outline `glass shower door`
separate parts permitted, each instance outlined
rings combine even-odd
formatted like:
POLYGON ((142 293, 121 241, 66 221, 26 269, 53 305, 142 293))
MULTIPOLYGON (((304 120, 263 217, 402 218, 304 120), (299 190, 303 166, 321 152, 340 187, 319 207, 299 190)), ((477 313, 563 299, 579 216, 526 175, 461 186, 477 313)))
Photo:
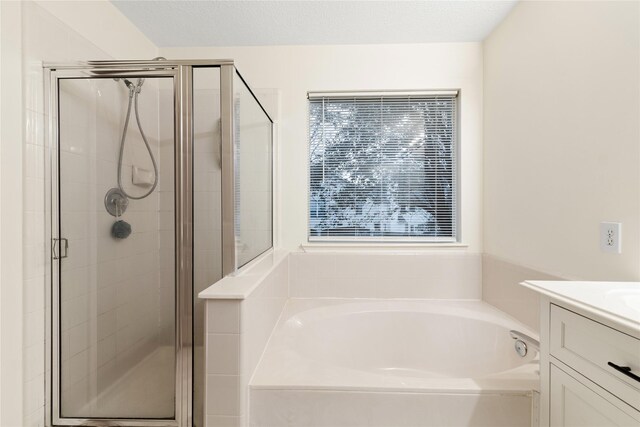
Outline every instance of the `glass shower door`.
POLYGON ((58 298, 57 341, 59 416, 66 419, 174 419, 176 415, 176 298, 174 160, 174 83, 172 77, 122 78, 63 78, 58 83, 58 223, 52 226, 56 229, 53 256, 57 266, 58 279, 54 297, 58 298))

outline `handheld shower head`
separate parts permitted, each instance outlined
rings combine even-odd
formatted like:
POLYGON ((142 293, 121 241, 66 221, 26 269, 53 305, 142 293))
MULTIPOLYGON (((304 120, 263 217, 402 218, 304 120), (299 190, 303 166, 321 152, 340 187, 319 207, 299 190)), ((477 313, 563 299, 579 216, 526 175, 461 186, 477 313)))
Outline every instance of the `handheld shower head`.
MULTIPOLYGON (((126 87, 130 89, 135 86, 131 81, 125 78, 123 78, 122 80, 126 87)), ((121 79, 122 78, 114 78, 113 80, 117 82, 121 80, 121 79)))
POLYGON ((139 89, 129 80, 125 78, 122 78, 124 84, 125 84, 129 91, 129 96, 131 99, 136 91, 139 93, 139 89))
POLYGON ((144 82, 144 78, 139 78, 136 84, 125 78, 114 78, 113 80, 117 82, 121 80, 122 80, 125 85, 129 90, 129 94, 131 97, 135 93, 140 93, 141 89, 142 86, 144 82))

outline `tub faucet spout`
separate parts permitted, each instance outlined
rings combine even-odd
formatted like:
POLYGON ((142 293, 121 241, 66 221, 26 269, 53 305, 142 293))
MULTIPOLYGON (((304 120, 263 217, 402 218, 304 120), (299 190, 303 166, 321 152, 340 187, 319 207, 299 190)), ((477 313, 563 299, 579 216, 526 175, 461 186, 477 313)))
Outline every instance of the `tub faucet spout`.
POLYGON ((511 330, 510 335, 515 341, 515 348, 517 353, 523 358, 527 353, 527 347, 530 346, 539 352, 540 350, 540 342, 526 334, 515 330, 511 330))

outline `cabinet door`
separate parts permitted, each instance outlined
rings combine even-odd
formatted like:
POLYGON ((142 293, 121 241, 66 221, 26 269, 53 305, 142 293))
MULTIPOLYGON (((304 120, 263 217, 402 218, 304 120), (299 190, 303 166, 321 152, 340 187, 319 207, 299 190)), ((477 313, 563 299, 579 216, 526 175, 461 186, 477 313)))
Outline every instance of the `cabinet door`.
POLYGON ((550 425, 556 427, 640 427, 640 413, 622 401, 595 385, 587 386, 588 380, 579 381, 551 363, 550 368, 550 425))

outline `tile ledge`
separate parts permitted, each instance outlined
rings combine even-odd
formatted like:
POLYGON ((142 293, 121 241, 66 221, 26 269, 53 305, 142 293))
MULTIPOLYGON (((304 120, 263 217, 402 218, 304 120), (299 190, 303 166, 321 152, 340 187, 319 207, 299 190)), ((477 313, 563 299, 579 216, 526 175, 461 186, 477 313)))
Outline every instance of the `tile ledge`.
POLYGON ((269 274, 287 258, 289 252, 282 249, 272 249, 259 257, 233 275, 228 276, 215 283, 199 293, 198 296, 201 299, 222 299, 226 300, 231 299, 238 300, 247 299, 252 293, 269 274))

